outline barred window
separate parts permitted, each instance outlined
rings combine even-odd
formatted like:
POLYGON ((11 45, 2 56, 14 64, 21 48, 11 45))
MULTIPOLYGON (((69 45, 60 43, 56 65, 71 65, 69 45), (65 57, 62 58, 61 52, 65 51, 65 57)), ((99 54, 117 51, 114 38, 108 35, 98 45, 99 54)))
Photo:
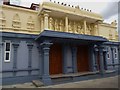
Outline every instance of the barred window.
POLYGON ((111 53, 107 52, 107 58, 110 59, 110 54, 111 53))
POLYGON ((11 48, 11 44, 8 40, 6 43, 5 41, 5 53, 4 57, 5 55, 4 60, 6 62, 10 62, 10 56, 11 48))
POLYGON ((116 60, 117 58, 117 49, 113 49, 116 50, 114 52, 114 56, 116 60))
POLYGON ((115 59, 117 59, 117 53, 115 53, 115 59))

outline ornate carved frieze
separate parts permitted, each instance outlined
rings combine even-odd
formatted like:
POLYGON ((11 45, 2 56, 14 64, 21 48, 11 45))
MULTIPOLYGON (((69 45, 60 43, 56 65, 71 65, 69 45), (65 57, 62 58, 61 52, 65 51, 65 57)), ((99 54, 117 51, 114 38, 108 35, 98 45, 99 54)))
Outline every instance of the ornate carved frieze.
POLYGON ((34 30, 34 25, 35 27, 34 22, 34 21, 32 17, 33 16, 29 16, 27 23, 27 29, 32 30, 34 30))
POLYGON ((17 29, 21 27, 21 25, 20 18, 18 14, 16 14, 13 16, 12 27, 15 29, 17 29))
POLYGON ((59 23, 58 19, 55 19, 55 31, 59 31, 59 23))
POLYGON ((49 28, 50 30, 54 30, 54 21, 52 17, 50 17, 49 20, 49 28))
POLYGON ((68 28, 68 32, 73 33, 73 25, 72 21, 69 21, 68 28))

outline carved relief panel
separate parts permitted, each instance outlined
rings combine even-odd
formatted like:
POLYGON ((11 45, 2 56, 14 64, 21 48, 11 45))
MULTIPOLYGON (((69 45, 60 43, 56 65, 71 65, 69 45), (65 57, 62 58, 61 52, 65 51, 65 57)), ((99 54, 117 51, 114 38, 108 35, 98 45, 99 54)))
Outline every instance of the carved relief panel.
POLYGON ((34 30, 34 22, 32 17, 31 15, 28 19, 27 25, 27 29, 32 30, 34 30))
POLYGON ((59 31, 59 20, 57 19, 55 19, 55 29, 53 30, 58 31, 59 31))
POLYGON ((50 17, 49 20, 49 28, 50 30, 54 30, 55 29, 54 26, 54 21, 52 17, 50 17))
POLYGON ((12 27, 16 29, 21 27, 21 24, 20 19, 18 14, 16 14, 13 16, 12 27))
POLYGON ((87 34, 90 35, 92 34, 92 25, 91 24, 87 24, 86 31, 87 34))
POLYGON ((49 18, 49 23, 48 27, 50 30, 59 31, 64 31, 64 21, 65 20, 56 18, 50 17, 49 18))
POLYGON ((65 23, 64 25, 64 20, 61 19, 60 22, 60 31, 64 31, 64 27, 65 23))
POLYGON ((77 29, 76 27, 75 29, 76 33, 80 34, 84 34, 84 31, 82 22, 76 22, 77 29))
POLYGON ((95 24, 94 27, 94 35, 98 35, 98 25, 95 24))
POLYGON ((113 31, 109 30, 109 39, 112 40, 113 38, 112 32, 113 31))
POLYGON ((74 30, 73 25, 73 21, 69 21, 68 28, 68 32, 73 33, 73 28, 74 30))

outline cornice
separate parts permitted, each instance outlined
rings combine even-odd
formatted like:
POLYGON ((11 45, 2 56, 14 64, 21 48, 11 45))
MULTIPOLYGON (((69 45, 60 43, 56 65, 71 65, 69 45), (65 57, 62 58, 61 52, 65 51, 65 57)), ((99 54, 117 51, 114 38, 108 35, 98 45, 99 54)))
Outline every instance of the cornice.
POLYGON ((32 10, 24 8, 17 7, 13 6, 5 5, 1 5, 0 8, 1 6, 2 10, 6 9, 10 9, 23 11, 32 13, 37 14, 39 12, 35 10, 32 10))
POLYGON ((111 24, 102 23, 100 24, 99 25, 112 28, 116 28, 117 30, 117 27, 116 26, 112 26, 111 24))
POLYGON ((86 11, 81 9, 73 8, 75 7, 65 6, 51 2, 42 2, 44 3, 40 6, 40 10, 41 8, 46 9, 57 11, 66 13, 80 16, 85 17, 91 18, 99 20, 103 20, 103 17, 101 15, 91 12, 86 11))

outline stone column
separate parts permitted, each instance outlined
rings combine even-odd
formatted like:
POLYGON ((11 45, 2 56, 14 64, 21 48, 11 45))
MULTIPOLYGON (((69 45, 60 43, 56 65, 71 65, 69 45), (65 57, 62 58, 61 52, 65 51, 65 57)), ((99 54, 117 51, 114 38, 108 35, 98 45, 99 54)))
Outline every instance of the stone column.
POLYGON ((67 72, 67 58, 66 57, 67 45, 64 43, 62 47, 63 59, 63 73, 66 74, 67 72))
POLYGON ((31 75, 32 62, 32 52, 33 44, 31 43, 30 45, 30 43, 26 46, 28 46, 28 70, 29 68, 28 74, 31 75))
POLYGON ((47 85, 48 85, 52 83, 51 80, 50 76, 49 75, 49 54, 50 46, 53 44, 48 41, 43 41, 45 42, 41 43, 43 54, 43 71, 42 80, 46 86, 47 85))
POLYGON ((77 47, 72 47, 72 55, 73 67, 73 72, 76 73, 77 73, 77 47))
POLYGON ((95 70, 97 71, 99 69, 98 64, 98 48, 96 46, 94 49, 95 62, 95 70))
POLYGON ((105 56, 104 54, 105 58, 105 69, 106 71, 108 67, 107 66, 107 59, 108 61, 107 55, 107 51, 108 53, 107 47, 104 51, 105 56))
POLYGON ((45 13, 44 16, 44 29, 46 29, 47 31, 48 27, 48 20, 49 14, 45 13))
POLYGON ((111 51, 112 55, 110 56, 112 57, 111 60, 112 58, 113 69, 115 68, 114 61, 115 61, 114 54, 114 47, 111 47, 111 51))
POLYGON ((13 56, 14 54, 13 61, 13 69, 14 73, 13 71, 13 76, 16 76, 17 62, 17 55, 19 43, 15 43, 15 42, 12 44, 14 48, 13 56))
POLYGON ((98 51, 94 51, 95 59, 95 70, 98 71, 98 51))
POLYGON ((87 26, 86 24, 86 20, 83 21, 84 25, 84 34, 86 34, 86 30, 87 26))
POLYGON ((100 74, 103 75, 104 75, 105 71, 104 68, 104 64, 103 51, 103 47, 101 46, 99 46, 99 51, 100 59, 99 63, 100 61, 100 74))
POLYGON ((39 76, 41 79, 43 72, 43 61, 42 50, 41 46, 36 47, 38 48, 39 56, 39 76))
POLYGON ((94 46, 93 44, 90 48, 90 63, 91 63, 90 67, 91 71, 94 71, 92 72, 96 71, 96 65, 95 67, 96 63, 95 59, 96 59, 94 50, 94 46))
POLYGON ((68 32, 68 17, 66 15, 65 20, 65 31, 68 32))

